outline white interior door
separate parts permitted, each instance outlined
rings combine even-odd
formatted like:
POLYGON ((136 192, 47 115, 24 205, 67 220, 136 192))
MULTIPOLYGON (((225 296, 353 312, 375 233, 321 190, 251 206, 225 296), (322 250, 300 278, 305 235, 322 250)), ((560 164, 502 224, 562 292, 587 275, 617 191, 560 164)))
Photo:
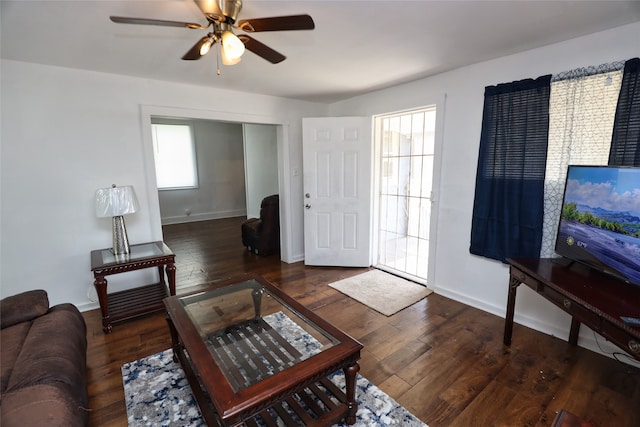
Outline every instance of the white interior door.
POLYGON ((305 265, 311 265, 363 267, 371 265, 370 247, 371 169, 371 119, 366 117, 341 117, 337 118, 303 118, 304 217, 305 265))

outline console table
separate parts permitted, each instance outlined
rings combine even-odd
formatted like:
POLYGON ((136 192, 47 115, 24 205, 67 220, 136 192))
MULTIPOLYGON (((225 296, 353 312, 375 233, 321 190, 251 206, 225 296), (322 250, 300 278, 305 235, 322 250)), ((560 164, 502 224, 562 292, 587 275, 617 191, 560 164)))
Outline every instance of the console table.
POLYGON ((94 285, 97 292, 101 310, 103 329, 104 333, 110 333, 112 329, 112 322, 120 321, 158 311, 164 311, 163 299, 168 296, 165 281, 165 269, 169 286, 169 295, 175 295, 175 255, 163 241, 131 245, 129 255, 114 255, 111 248, 91 251, 91 268, 95 278, 94 285), (108 294, 106 276, 157 266, 159 275, 159 283, 147 285, 108 294))
POLYGON ((579 329, 582 323, 627 352, 636 359, 640 361, 640 328, 630 326, 622 322, 619 316, 640 317, 640 286, 631 285, 604 273, 597 271, 578 263, 573 263, 561 258, 519 258, 506 260, 510 263, 510 275, 507 308, 503 343, 507 346, 511 344, 517 287, 524 284, 572 316, 569 338, 569 344, 577 345, 579 329))

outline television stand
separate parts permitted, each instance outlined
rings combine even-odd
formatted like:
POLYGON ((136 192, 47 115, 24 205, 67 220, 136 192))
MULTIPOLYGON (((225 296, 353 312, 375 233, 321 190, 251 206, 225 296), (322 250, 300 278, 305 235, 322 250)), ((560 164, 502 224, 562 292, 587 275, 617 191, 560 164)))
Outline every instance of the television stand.
POLYGON ((517 287, 524 284, 572 316, 571 325, 568 342, 573 345, 577 344, 580 325, 584 324, 628 353, 635 359, 640 360, 640 327, 625 324, 620 317, 640 317, 640 286, 631 285, 611 276, 579 264, 558 262, 558 258, 516 258, 507 260, 510 264, 510 276, 503 343, 508 346, 511 344, 517 287))
MULTIPOLYGON (((551 258, 552 262, 558 265, 569 268, 570 267, 574 265, 575 261, 565 257, 559 257, 557 258, 551 258)), ((589 268, 585 266, 581 267, 587 268, 589 268)))

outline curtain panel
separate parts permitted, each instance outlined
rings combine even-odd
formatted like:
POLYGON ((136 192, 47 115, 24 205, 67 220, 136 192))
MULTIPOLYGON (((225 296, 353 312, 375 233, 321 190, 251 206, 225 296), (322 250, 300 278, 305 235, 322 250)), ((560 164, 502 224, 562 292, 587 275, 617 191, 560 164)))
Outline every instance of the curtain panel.
POLYGON ((555 245, 561 211, 568 165, 606 165, 609 157, 615 112, 622 81, 624 61, 577 69, 552 76, 551 86, 547 159, 545 178, 545 197, 542 240, 540 257, 556 257, 555 245))
POLYGON ((472 222, 470 253, 505 262, 509 257, 539 257, 541 244, 544 202, 544 189, 549 123, 550 74, 539 78, 485 87, 485 96, 472 222))
POLYGON ((640 58, 633 58, 625 62, 624 72, 615 117, 608 165, 625 166, 640 166, 640 58))

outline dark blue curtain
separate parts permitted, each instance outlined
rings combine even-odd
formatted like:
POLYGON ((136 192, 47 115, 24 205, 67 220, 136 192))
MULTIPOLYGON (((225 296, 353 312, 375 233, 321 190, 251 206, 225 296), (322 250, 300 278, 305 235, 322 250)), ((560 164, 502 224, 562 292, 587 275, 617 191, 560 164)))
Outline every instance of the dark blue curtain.
POLYGON ((541 247, 544 201, 544 182, 548 141, 550 84, 551 75, 486 88, 472 222, 470 253, 506 262, 509 257, 538 257, 541 247))
POLYGON ((623 78, 615 116, 609 160, 609 165, 624 166, 640 166, 640 58, 635 58, 625 62, 623 78))

